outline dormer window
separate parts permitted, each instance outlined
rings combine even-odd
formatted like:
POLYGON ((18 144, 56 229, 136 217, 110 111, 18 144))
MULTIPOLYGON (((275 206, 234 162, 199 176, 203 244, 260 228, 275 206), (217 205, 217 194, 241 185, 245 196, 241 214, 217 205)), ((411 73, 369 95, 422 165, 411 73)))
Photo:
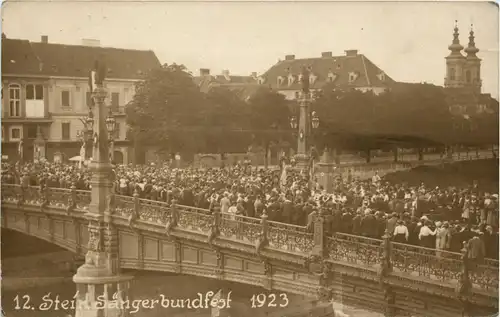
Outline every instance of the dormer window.
POLYGON ((337 77, 338 76, 334 73, 330 71, 328 74, 328 82, 334 82, 337 77))
POLYGON ((309 81, 311 85, 315 83, 315 81, 317 78, 317 76, 311 73, 309 77, 309 81))
POLYGON ((355 82, 359 75, 357 74, 359 73, 353 72, 349 72, 349 83, 351 83, 355 82))
POLYGON ((278 76, 277 81, 278 86, 281 86, 283 84, 284 80, 285 79, 281 76, 278 76))
POLYGON ((288 79, 288 85, 291 86, 294 82, 294 76, 291 74, 289 74, 288 79))
POLYGON ((380 73, 376 76, 378 77, 380 81, 385 81, 385 73, 380 73))

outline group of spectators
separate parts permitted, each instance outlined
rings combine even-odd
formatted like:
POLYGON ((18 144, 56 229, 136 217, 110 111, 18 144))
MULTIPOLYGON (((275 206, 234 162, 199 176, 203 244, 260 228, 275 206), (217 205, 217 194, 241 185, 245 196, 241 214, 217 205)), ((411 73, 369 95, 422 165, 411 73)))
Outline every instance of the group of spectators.
MULTIPOLYGON (((141 166, 123 165, 115 166, 111 176, 116 194, 132 196, 135 192, 142 198, 170 203, 175 199, 178 204, 208 209, 220 206, 221 212, 248 217, 260 217, 266 212, 268 220, 308 227, 311 231, 315 218, 320 212, 325 218, 324 225, 327 235, 337 232, 379 239, 385 234, 389 234, 394 242, 410 244, 445 251, 460 252, 466 241, 479 239, 481 243, 476 243, 478 256, 498 259, 498 194, 484 191, 475 183, 466 188, 445 188, 388 183, 376 174, 371 179, 363 180, 348 175, 335 177, 333 192, 329 193, 304 173, 296 172, 287 167, 277 170, 253 168, 250 164, 242 164, 222 169, 178 169, 151 164, 141 166)), ((29 185, 68 188, 74 186, 82 191, 90 189, 91 172, 88 168, 47 162, 10 165, 2 163, 2 183, 12 183, 29 182, 29 185)))

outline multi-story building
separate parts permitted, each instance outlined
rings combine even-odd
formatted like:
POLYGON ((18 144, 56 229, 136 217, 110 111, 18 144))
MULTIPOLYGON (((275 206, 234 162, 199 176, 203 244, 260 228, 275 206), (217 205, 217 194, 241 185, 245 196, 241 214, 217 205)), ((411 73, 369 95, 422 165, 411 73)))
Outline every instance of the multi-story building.
POLYGON ((328 85, 344 90, 355 89, 363 91, 373 91, 376 95, 387 90, 395 82, 387 74, 362 54, 359 54, 357 50, 346 50, 344 56, 333 56, 331 52, 322 52, 321 57, 313 58, 296 59, 294 55, 286 55, 284 60, 280 61, 261 76, 257 77, 257 80, 260 85, 265 85, 285 95, 287 100, 296 100, 301 90, 302 72, 304 68, 308 68, 310 75, 309 81, 311 91, 321 90, 328 85))
POLYGON ((97 40, 83 40, 81 45, 68 45, 49 43, 47 36, 42 36, 41 42, 30 42, 25 40, 9 39, 2 37, 2 87, 3 91, 2 98, 2 155, 10 160, 17 160, 20 141, 22 140, 23 159, 30 160, 41 153, 49 160, 64 160, 80 154, 81 140, 78 136, 84 127, 81 119, 88 115, 88 105, 90 101, 89 81, 88 76, 96 60, 104 60, 108 69, 105 85, 109 93, 106 103, 112 107, 116 122, 114 150, 114 160, 119 163, 129 161, 129 143, 126 137, 127 133, 126 129, 125 106, 133 97, 136 84, 150 69, 161 66, 154 52, 137 50, 101 47, 97 40))
POLYGON ((323 52, 321 57, 313 58, 296 59, 294 55, 286 55, 284 60, 280 61, 259 77, 255 71, 249 76, 233 76, 226 70, 220 75, 210 75, 210 69, 200 69, 200 74, 193 79, 199 85, 202 92, 207 92, 214 87, 224 87, 237 92, 244 99, 248 99, 260 87, 268 87, 282 94, 289 100, 295 100, 301 90, 302 71, 304 67, 308 68, 310 73, 310 90, 315 91, 320 90, 329 85, 345 90, 354 89, 365 91, 372 91, 376 94, 386 91, 395 83, 387 74, 362 54, 358 54, 358 50, 345 50, 345 56, 333 56, 331 52, 323 52))
POLYGON ((225 70, 219 75, 210 75, 210 69, 202 68, 199 72, 199 76, 195 77, 194 78, 195 83, 199 86, 201 91, 207 94, 212 89, 216 87, 222 87, 230 90, 236 93, 242 100, 248 100, 260 87, 257 76, 257 72, 253 72, 250 76, 230 75, 229 70, 225 70))

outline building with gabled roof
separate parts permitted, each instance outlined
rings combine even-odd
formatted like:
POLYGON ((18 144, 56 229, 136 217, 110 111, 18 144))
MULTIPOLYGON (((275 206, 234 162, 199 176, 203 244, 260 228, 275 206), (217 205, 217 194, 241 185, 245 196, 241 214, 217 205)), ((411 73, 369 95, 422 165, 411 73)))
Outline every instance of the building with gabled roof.
POLYGON ((302 69, 305 67, 309 69, 310 75, 309 81, 311 91, 320 90, 327 84, 331 84, 344 90, 349 89, 356 89, 364 91, 372 91, 377 94, 389 89, 395 81, 365 56, 356 50, 346 50, 344 56, 333 56, 331 52, 323 52, 321 57, 311 58, 296 59, 294 55, 286 55, 285 59, 272 66, 267 72, 257 78, 259 84, 267 86, 285 95, 287 99, 291 100, 296 99, 301 89, 302 73, 302 69))
POLYGON ((88 85, 88 76, 96 60, 104 61, 108 69, 105 85, 109 93, 106 102, 112 107, 116 120, 114 157, 116 162, 127 162, 129 149, 126 134, 125 105, 133 98, 136 83, 151 69, 161 65, 153 51, 101 47, 98 40, 83 40, 81 45, 71 45, 48 43, 48 36, 42 36, 40 42, 32 42, 25 40, 9 39, 2 35, 2 152, 4 159, 15 160, 19 159, 19 144, 22 144, 23 159, 28 161, 40 156, 52 160, 64 160, 80 154, 81 141, 78 136, 83 129, 82 118, 88 115, 88 106, 91 94, 88 85))
POLYGON ((228 70, 224 70, 221 75, 210 75, 210 70, 204 68, 200 70, 199 76, 193 78, 194 82, 200 87, 200 91, 207 93, 214 87, 224 87, 234 92, 243 100, 248 100, 261 86, 259 85, 256 71, 249 76, 231 75, 228 70))

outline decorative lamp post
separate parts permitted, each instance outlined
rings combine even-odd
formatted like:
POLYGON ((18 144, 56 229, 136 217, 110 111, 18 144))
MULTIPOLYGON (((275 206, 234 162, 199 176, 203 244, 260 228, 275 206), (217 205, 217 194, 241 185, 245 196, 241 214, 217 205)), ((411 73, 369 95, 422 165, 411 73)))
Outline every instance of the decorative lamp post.
POLYGON ((111 161, 115 160, 114 159, 114 134, 116 126, 116 121, 112 113, 111 106, 109 109, 108 116, 106 119, 106 126, 108 134, 108 138, 110 146, 109 156, 111 161))
POLYGON ((319 126, 320 120, 319 122, 319 117, 318 117, 316 112, 314 110, 312 113, 312 125, 313 129, 317 129, 319 126))
POLYGON ((315 112, 310 113, 309 108, 311 101, 311 94, 309 88, 309 78, 310 74, 308 69, 304 67, 302 73, 301 79, 302 83, 302 91, 299 98, 300 108, 298 123, 296 118, 292 117, 290 120, 291 129, 299 129, 297 144, 297 153, 295 157, 298 167, 303 170, 310 168, 310 146, 311 148, 310 139, 312 130, 319 128, 319 118, 315 112))
POLYGON ((294 115, 292 118, 291 116, 290 123, 292 129, 297 129, 298 125, 297 119, 294 115))
POLYGON ((93 146, 92 161, 89 166, 92 173, 91 183, 91 200, 88 212, 84 215, 88 220, 88 241, 87 252, 85 256, 85 264, 79 267, 73 279, 77 286, 76 307, 75 315, 81 317, 114 316, 124 317, 129 315, 127 309, 121 305, 99 305, 99 302, 107 302, 113 300, 128 300, 128 292, 130 277, 121 275, 120 270, 118 252, 119 243, 117 230, 112 221, 112 167, 109 161, 108 134, 106 115, 106 107, 104 103, 107 93, 103 85, 106 73, 106 66, 96 61, 94 70, 90 72, 89 81, 92 98, 87 127, 93 138, 93 146))

